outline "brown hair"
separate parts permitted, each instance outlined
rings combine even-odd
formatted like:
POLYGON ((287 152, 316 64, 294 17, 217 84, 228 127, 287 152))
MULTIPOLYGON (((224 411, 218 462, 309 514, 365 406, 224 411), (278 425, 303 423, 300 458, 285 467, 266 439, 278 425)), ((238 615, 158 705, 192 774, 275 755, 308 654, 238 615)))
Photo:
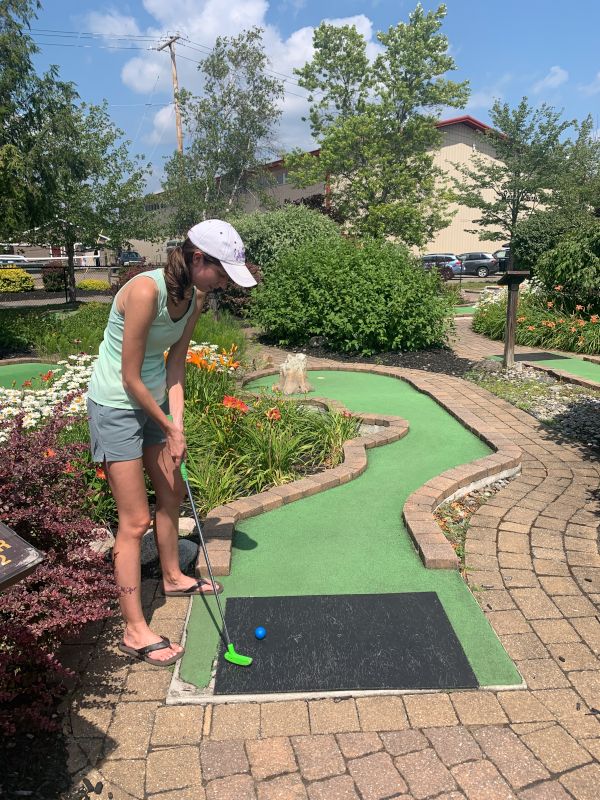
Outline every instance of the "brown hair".
POLYGON ((191 274, 191 269, 194 253, 198 251, 198 247, 193 244, 190 239, 186 238, 182 245, 178 246, 169 253, 165 270, 165 280, 168 297, 175 303, 181 302, 187 289, 192 285, 191 274))

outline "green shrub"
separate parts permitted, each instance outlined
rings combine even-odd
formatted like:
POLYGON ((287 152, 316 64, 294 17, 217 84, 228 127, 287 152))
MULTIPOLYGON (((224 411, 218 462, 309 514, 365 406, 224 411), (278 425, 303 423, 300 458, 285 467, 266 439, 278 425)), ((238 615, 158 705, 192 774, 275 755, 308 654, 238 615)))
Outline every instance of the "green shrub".
MULTIPOLYGON (((588 354, 600 354, 600 317, 595 314, 589 315, 581 313, 584 309, 580 306, 574 313, 568 313, 555 308, 555 303, 530 294, 522 294, 519 303, 515 339, 516 343, 520 345, 588 354)), ((506 294, 498 302, 481 303, 474 315, 472 324, 473 330, 495 340, 503 340, 506 320, 506 294)))
POLYGON ((34 290, 34 282, 31 276, 25 270, 18 268, 2 268, 0 271, 0 292, 11 293, 26 292, 34 290))
POLYGON ((547 252, 538 259, 536 269, 537 278, 563 311, 573 312, 579 304, 590 314, 600 312, 600 224, 596 223, 591 229, 577 232, 564 237, 553 249, 547 252))
POLYGON ((552 249, 567 235, 590 228, 593 223, 590 215, 585 216, 579 215, 560 213, 556 211, 540 211, 532 214, 518 225, 516 233, 512 240, 512 246, 515 262, 517 268, 536 272, 537 265, 539 258, 552 249))
POLYGON ((256 212, 232 218, 231 222, 238 231, 245 245, 247 260, 260 267, 263 273, 267 274, 282 255, 290 250, 295 250, 317 240, 336 241, 340 236, 340 230, 337 224, 319 212, 300 206, 286 205, 281 209, 270 212, 256 212))
POLYGON ((84 291, 106 291, 110 289, 110 284, 106 281, 98 279, 83 279, 77 284, 77 288, 84 291))
POLYGON ((246 338, 239 321, 226 311, 219 314, 218 318, 207 312, 202 313, 196 325, 192 336, 193 340, 199 343, 211 343, 217 345, 221 349, 229 350, 232 345, 236 345, 238 358, 242 358, 246 350, 246 338))
POLYGON ((42 269, 42 278, 44 290, 48 292, 54 292, 65 291, 66 285, 66 272, 65 265, 59 262, 52 262, 45 265, 42 269))
POLYGON ((390 350, 411 351, 443 344, 452 323, 453 299, 442 289, 439 274, 422 270, 405 247, 385 242, 368 240, 359 245, 340 237, 329 241, 327 248, 318 242, 284 254, 273 271, 267 274, 263 284, 257 288, 252 304, 253 321, 264 329, 267 336, 283 345, 303 345, 311 336, 323 336, 331 349, 343 352, 359 352, 367 354, 390 350))

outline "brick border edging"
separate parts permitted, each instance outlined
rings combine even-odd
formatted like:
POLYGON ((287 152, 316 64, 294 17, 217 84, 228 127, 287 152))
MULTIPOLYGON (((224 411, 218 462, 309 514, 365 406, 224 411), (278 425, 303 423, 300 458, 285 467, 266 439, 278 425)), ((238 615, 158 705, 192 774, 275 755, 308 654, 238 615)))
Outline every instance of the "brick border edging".
MULTIPOLYGON (((578 385, 593 390, 600 390, 600 382, 589 380, 560 369, 542 366, 539 362, 520 361, 524 366, 547 374, 562 382, 578 385)), ((593 363, 600 363, 591 358, 583 358, 593 363)))
MULTIPOLYGON (((359 436, 345 442, 343 446, 344 460, 340 465, 280 486, 273 487, 263 492, 218 506, 209 511, 203 525, 207 548, 214 575, 230 575, 232 541, 237 522, 342 484, 354 479, 364 472, 367 466, 366 450, 397 441, 408 433, 408 423, 400 417, 357 412, 350 414, 365 424, 381 426, 382 431, 359 436)), ((328 398, 312 397, 306 399, 305 403, 325 409, 347 411, 343 404, 328 398)), ((244 379, 244 383, 269 374, 279 374, 271 370, 251 373, 244 379)), ((200 549, 196 565, 197 572, 203 572, 207 569, 204 554, 200 549)))
POLYGON ((0 366, 10 365, 14 364, 31 363, 42 363, 57 364, 58 362, 53 358, 48 358, 48 359, 37 357, 19 357, 17 358, 0 359, 0 366))
MULTIPOLYGON (((475 435, 495 451, 490 455, 461 466, 447 470, 429 481, 410 495, 404 506, 402 516, 424 566, 429 569, 458 569, 460 560, 433 517, 433 512, 444 500, 466 494, 476 486, 485 485, 499 478, 517 473, 521 466, 522 450, 475 413, 450 407, 444 400, 443 393, 434 391, 429 373, 420 374, 397 367, 341 363, 334 365, 323 365, 319 369, 373 373, 402 380, 430 397, 475 435)), ((345 461, 338 467, 281 487, 213 509, 207 516, 204 530, 211 539, 207 544, 212 564, 214 558, 222 576, 230 573, 231 545, 236 522, 339 484, 358 476, 367 468, 366 449, 400 439, 408 432, 408 424, 399 417, 356 414, 366 424, 382 424, 387 427, 403 427, 400 435, 376 434, 347 441, 344 446, 345 461)), ((277 367, 249 372, 242 381, 242 386, 259 378, 278 374, 277 367)), ((323 407, 344 409, 337 401, 324 398, 308 398, 309 402, 323 407)), ((201 552, 196 566, 204 569, 204 557, 201 552)))

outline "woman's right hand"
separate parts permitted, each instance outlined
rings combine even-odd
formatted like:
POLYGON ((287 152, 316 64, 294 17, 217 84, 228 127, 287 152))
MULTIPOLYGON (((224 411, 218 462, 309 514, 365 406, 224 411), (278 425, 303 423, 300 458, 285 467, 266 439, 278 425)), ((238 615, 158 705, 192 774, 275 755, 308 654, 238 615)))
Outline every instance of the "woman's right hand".
POLYGON ((186 455, 186 443, 183 431, 172 424, 166 432, 166 440, 167 448, 174 461, 176 467, 179 467, 186 455))

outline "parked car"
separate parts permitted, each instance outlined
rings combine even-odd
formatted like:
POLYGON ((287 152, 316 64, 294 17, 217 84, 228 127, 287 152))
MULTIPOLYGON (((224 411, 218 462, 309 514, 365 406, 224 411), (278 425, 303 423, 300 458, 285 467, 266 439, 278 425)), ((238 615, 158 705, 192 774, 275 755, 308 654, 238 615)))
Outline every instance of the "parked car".
POLYGON ((509 261, 510 257, 510 245, 505 245, 493 253, 493 257, 498 260, 499 268, 499 272, 505 272, 508 268, 509 261))
POLYGON ((133 265, 140 265, 144 263, 145 260, 137 251, 130 250, 126 251, 122 251, 117 260, 117 264, 121 267, 133 265))
POLYGON ((462 275, 476 275, 479 277, 484 278, 491 274, 496 274, 499 270, 499 265, 498 261, 492 254, 483 252, 470 252, 459 255, 459 259, 462 263, 462 275))
POLYGON ((29 263, 27 259, 23 255, 4 254, 0 254, 0 267, 10 265, 24 265, 29 263))
POLYGON ((461 262, 457 256, 449 253, 443 254, 427 254, 421 257, 421 262, 424 269, 429 270, 433 268, 438 269, 441 275, 444 280, 449 280, 456 275, 461 273, 462 266, 461 262))

